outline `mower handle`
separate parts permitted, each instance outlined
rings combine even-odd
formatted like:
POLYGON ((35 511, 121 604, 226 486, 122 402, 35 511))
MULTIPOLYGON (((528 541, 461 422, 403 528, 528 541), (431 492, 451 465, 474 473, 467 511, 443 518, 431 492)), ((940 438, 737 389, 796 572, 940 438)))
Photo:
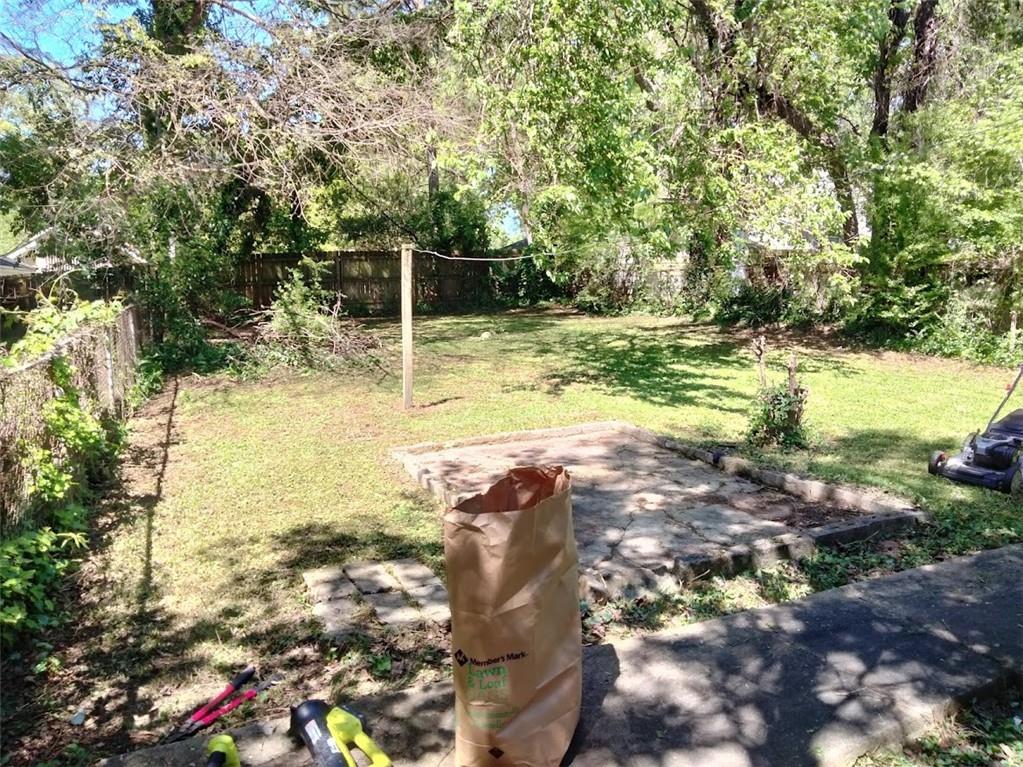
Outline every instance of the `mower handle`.
POLYGON ((1017 375, 1014 381, 1008 388, 1006 395, 999 405, 995 412, 988 423, 987 430, 990 430, 1000 414, 1002 410, 1013 394, 1023 379, 1023 364, 1021 364, 1017 375))

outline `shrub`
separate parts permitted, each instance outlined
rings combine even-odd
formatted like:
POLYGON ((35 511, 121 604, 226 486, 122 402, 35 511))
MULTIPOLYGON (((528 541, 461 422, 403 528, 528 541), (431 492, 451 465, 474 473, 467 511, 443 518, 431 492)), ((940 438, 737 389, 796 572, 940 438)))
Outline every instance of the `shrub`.
POLYGON ((53 597, 54 590, 66 570, 72 565, 75 555, 86 546, 85 523, 87 513, 83 507, 71 504, 54 513, 52 525, 23 533, 0 543, 0 625, 2 646, 10 646, 24 633, 42 629, 54 623, 56 606, 53 597))
POLYGON ((627 248, 620 248, 610 252, 592 256, 587 267, 576 276, 574 286, 577 291, 574 300, 575 306, 585 312, 596 314, 619 314, 630 310, 645 297, 646 281, 643 262, 627 248))
POLYGON ((379 346, 376 339, 359 328, 344 312, 340 296, 333 296, 321 286, 320 272, 326 265, 306 259, 300 268, 291 269, 287 281, 282 283, 270 308, 261 314, 255 346, 248 362, 249 369, 264 369, 280 365, 315 370, 332 370, 354 361, 371 357, 371 351, 379 346))
POLYGON ((515 306, 524 306, 533 305, 543 301, 564 299, 569 297, 567 286, 554 280, 550 271, 535 259, 524 259, 516 261, 496 264, 491 272, 494 296, 498 302, 515 306))
POLYGON ((55 290, 53 297, 38 293, 36 308, 20 317, 27 328, 25 335, 13 345, 7 355, 0 356, 0 365, 11 368, 19 366, 52 350, 56 344, 83 326, 111 323, 124 308, 120 302, 89 301, 80 298, 72 291, 68 290, 58 294, 55 290))
POLYGON ((807 446, 807 436, 803 422, 803 418, 808 392, 803 387, 779 384, 762 388, 758 394, 751 412, 747 436, 747 440, 750 444, 761 447, 771 445, 777 445, 787 448, 801 448, 807 446))
POLYGON ((928 327, 911 341, 912 348, 925 353, 949 357, 959 357, 978 362, 1011 365, 1014 361, 1008 332, 999 335, 991 319, 995 311, 982 301, 970 300, 966 294, 958 293, 953 296, 936 323, 928 327))
POLYGON ((717 318, 724 321, 755 327, 784 322, 790 297, 782 286, 772 286, 759 288, 744 283, 730 295, 723 299, 717 311, 717 318))

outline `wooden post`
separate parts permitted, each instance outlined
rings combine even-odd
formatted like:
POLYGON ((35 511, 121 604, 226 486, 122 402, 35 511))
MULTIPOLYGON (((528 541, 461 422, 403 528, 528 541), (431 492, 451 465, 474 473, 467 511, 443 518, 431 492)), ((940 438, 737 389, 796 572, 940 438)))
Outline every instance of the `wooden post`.
POLYGON ((797 373, 798 364, 795 352, 791 353, 788 365, 788 389, 789 393, 795 395, 799 388, 797 373))
POLYGON ((1016 309, 1011 312, 1009 336, 1009 352, 1014 353, 1016 349, 1019 326, 1019 313, 1016 309))
POLYGON ((766 336, 760 335, 753 342, 753 351, 757 362, 760 386, 761 389, 767 389, 766 363, 765 359, 767 348, 766 336))
POLYGON ((412 323, 414 283, 413 260, 413 244, 403 244, 401 251, 401 302, 403 381, 403 406, 406 410, 411 408, 413 404, 413 346, 412 323))

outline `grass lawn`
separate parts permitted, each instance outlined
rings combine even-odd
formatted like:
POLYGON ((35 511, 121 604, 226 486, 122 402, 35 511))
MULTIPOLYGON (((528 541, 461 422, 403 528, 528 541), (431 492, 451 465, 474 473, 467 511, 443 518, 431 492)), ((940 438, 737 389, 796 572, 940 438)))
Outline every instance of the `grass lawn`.
MULTIPOLYGON (((63 730, 63 744, 76 739, 95 753, 145 743, 174 715, 220 687, 229 671, 251 662, 286 673, 288 680, 257 712, 264 717, 305 693, 404 685, 444 669, 443 639, 389 638, 340 655, 320 643, 302 585, 301 570, 352 558, 414 556, 443 572, 439 508, 387 454, 395 445, 616 418, 695 441, 740 442, 757 380, 748 335, 659 317, 594 318, 553 311, 426 318, 416 321, 416 410, 401 412, 397 324, 384 321, 371 326, 386 341, 383 366, 340 375, 282 375, 260 382, 184 379, 155 401, 135 425, 123 489, 99 518, 95 552, 83 568, 76 614, 57 643, 51 671, 28 678, 24 707, 11 722, 17 762, 52 758, 62 744, 32 740, 41 725, 64 723, 79 704, 88 703, 93 729, 63 730)), ((932 529, 902 541, 857 547, 784 570, 782 574, 720 585, 719 605, 681 605, 701 617, 967 551, 1023 540, 1023 509, 1007 497, 927 476, 928 452, 959 445, 967 433, 985 423, 1012 373, 922 357, 837 348, 820 339, 786 335, 771 341, 771 375, 781 381, 789 350, 797 349, 810 395, 807 415, 816 437, 813 451, 758 455, 758 459, 832 480, 877 486, 914 500, 936 517, 932 529)), ((637 625, 661 625, 661 616, 640 614, 637 625)))

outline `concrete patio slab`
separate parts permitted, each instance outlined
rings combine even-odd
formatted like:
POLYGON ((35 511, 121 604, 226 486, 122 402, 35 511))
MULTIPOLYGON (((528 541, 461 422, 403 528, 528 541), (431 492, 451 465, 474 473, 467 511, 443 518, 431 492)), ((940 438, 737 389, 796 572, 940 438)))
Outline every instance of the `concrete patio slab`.
POLYGON ((422 444, 395 450, 393 454, 414 478, 450 505, 484 489, 515 466, 530 464, 562 464, 573 476, 573 516, 580 559, 582 598, 599 600, 639 591, 668 587, 711 572, 731 572, 810 554, 816 546, 847 542, 880 534, 892 535, 918 522, 924 516, 904 501, 758 468, 744 459, 705 452, 620 422, 602 422, 571 427, 501 434, 455 442, 422 444))

